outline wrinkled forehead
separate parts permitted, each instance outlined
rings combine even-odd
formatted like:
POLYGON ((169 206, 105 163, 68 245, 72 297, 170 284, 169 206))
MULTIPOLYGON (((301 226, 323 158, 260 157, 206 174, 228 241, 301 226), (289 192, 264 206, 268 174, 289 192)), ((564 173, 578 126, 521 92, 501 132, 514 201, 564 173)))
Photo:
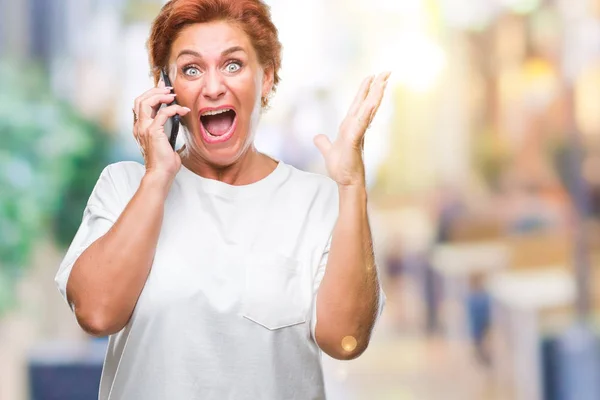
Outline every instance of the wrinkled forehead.
POLYGON ((245 53, 248 58, 256 58, 250 39, 239 25, 225 21, 216 21, 214 22, 193 24, 185 27, 180 31, 171 47, 171 52, 169 62, 172 63, 177 61, 178 57, 185 57, 190 56, 190 53, 197 53, 206 61, 212 61, 221 59, 224 53, 228 50, 234 48, 239 48, 241 53, 245 53))

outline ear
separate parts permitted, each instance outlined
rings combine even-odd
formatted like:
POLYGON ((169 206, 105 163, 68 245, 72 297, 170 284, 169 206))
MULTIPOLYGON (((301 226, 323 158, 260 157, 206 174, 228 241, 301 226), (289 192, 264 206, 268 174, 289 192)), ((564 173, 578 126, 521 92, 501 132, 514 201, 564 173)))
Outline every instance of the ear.
POLYGON ((274 70, 272 66, 268 66, 264 68, 263 73, 263 78, 261 98, 263 99, 267 98, 271 91, 273 87, 274 81, 274 70))

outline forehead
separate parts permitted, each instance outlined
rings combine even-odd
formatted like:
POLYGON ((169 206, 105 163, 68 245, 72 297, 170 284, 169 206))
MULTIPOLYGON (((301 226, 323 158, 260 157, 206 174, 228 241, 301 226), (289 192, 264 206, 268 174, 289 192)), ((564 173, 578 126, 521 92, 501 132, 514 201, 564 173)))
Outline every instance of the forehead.
POLYGON ((171 56, 176 58, 181 50, 188 49, 198 52, 207 58, 220 56, 223 51, 235 46, 241 47, 252 57, 253 51, 250 40, 244 31, 236 24, 225 21, 213 21, 215 22, 192 24, 182 29, 176 39, 173 43, 171 51, 171 56))

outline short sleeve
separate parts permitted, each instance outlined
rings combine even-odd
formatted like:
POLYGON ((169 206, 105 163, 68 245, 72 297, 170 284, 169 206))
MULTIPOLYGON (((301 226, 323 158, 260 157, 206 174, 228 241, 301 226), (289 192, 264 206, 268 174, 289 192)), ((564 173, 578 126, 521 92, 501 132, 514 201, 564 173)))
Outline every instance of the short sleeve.
POLYGON ((66 290, 68 279, 74 264, 80 255, 94 242, 108 232, 118 217, 120 205, 118 196, 110 172, 110 166, 108 166, 102 172, 95 186, 84 210, 81 224, 62 261, 55 277, 55 282, 63 298, 68 302, 66 290))
MULTIPOLYGON (((317 302, 318 290, 325 273, 327 263, 332 241, 332 235, 330 235, 326 246, 322 254, 321 258, 313 283, 313 297, 311 311, 309 319, 312 339, 316 342, 317 307, 317 302)), ((379 284, 380 294, 377 315, 377 320, 382 312, 386 302, 386 297, 382 289, 381 280, 379 280, 379 284)))

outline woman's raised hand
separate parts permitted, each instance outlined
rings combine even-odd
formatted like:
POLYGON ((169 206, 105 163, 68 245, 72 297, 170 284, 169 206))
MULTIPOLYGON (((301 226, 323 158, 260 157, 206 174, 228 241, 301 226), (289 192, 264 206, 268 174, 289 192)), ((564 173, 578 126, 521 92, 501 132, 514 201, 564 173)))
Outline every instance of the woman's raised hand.
POLYGON ((341 187, 347 188, 352 187, 365 187, 365 169, 362 154, 365 134, 381 103, 390 73, 391 72, 380 73, 377 77, 368 77, 363 81, 345 118, 341 123, 337 137, 332 144, 327 136, 322 134, 315 136, 314 143, 323 155, 329 176, 341 187))
POLYGON ((146 174, 158 175, 170 180, 176 175, 181 166, 181 160, 179 154, 173 150, 169 143, 168 138, 164 130, 164 126, 168 119, 177 114, 183 116, 190 112, 189 108, 174 104, 168 107, 160 108, 163 103, 171 103, 175 97, 170 88, 165 87, 161 80, 158 87, 152 88, 135 99, 133 111, 134 115, 134 122, 133 135, 140 148, 145 161, 146 174))

